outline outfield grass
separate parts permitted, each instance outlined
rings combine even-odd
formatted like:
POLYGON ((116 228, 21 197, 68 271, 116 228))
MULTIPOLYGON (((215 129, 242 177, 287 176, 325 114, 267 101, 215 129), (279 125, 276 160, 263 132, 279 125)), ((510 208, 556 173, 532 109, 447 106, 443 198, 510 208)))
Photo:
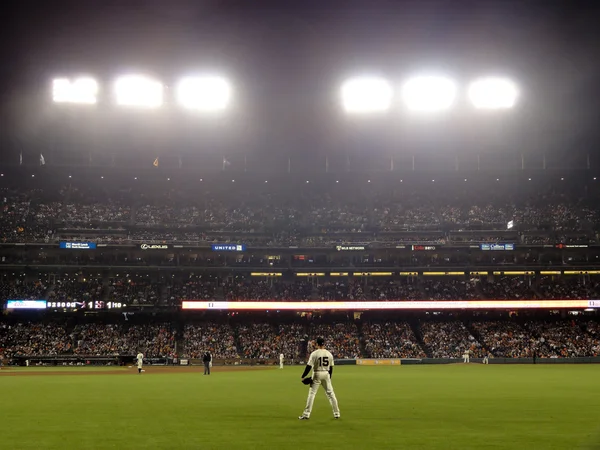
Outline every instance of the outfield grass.
POLYGON ((369 449, 526 449, 531 450, 592 448, 600 442, 600 366, 586 365, 551 366, 472 365, 466 366, 338 367, 333 379, 342 414, 342 420, 334 421, 324 393, 320 392, 310 421, 297 421, 306 400, 307 388, 300 383, 301 367, 259 371, 214 373, 209 378, 196 373, 149 373, 138 376, 132 369, 120 375, 53 375, 0 377, 0 449, 71 449, 104 448, 146 449, 161 448, 184 449, 369 449))

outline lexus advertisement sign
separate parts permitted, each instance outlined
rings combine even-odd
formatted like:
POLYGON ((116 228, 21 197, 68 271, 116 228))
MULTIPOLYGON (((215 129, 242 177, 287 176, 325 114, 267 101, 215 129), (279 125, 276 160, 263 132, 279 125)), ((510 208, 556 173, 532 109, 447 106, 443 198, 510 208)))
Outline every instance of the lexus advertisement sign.
POLYGON ((143 250, 164 250, 169 249, 169 245, 165 244, 145 244, 145 243, 140 245, 140 249, 143 250))

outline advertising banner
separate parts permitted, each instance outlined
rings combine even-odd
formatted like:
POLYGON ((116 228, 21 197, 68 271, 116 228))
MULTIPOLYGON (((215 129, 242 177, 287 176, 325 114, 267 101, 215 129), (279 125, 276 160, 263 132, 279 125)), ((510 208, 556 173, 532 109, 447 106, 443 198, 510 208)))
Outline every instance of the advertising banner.
POLYGON ((384 366, 397 365, 401 365, 401 360, 399 359, 358 359, 356 362, 357 365, 374 366, 384 366))
POLYGON ((96 243, 92 242, 60 242, 59 244, 59 248, 64 249, 96 249, 96 243))
POLYGON ((244 244, 212 244, 211 249, 212 247, 212 251, 217 251, 222 252, 220 251, 231 252, 241 252, 246 251, 246 245, 244 244))
POLYGON ((165 244, 145 244, 145 243, 140 245, 140 249, 143 250, 162 250, 169 249, 169 245, 165 244))

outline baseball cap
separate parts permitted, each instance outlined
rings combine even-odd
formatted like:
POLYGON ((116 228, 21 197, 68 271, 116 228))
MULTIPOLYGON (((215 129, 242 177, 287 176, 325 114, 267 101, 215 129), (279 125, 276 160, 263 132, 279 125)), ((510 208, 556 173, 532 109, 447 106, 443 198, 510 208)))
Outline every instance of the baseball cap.
POLYGON ((325 341, 324 338, 320 337, 318 338, 317 338, 316 342, 318 346, 323 346, 325 341))

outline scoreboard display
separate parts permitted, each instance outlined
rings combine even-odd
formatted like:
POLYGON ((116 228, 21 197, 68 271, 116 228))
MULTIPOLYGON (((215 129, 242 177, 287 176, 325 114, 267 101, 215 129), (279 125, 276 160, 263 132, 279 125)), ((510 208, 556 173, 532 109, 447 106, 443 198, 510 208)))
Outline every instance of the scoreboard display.
POLYGON ((126 308, 126 304, 119 302, 107 301, 109 302, 101 301, 75 302, 46 301, 46 309, 56 309, 79 310, 95 310, 118 309, 126 308))
POLYGON ((6 309, 11 310, 56 310, 67 311, 90 310, 104 310, 120 309, 128 307, 125 303, 112 301, 85 301, 57 301, 35 300, 7 300, 6 305, 6 309))

